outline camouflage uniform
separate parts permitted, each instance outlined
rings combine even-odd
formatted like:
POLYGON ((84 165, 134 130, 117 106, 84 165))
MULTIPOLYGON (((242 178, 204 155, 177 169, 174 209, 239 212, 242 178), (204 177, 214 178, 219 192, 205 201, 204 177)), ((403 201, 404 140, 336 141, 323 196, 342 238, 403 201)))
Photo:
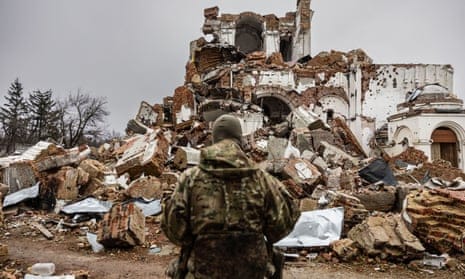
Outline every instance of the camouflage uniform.
POLYGON ((265 240, 273 243, 285 236, 291 231, 298 217, 298 212, 294 203, 288 193, 277 179, 257 168, 253 162, 249 160, 236 142, 228 138, 201 150, 201 164, 184 172, 171 198, 164 202, 162 228, 166 235, 173 243, 185 247, 193 247, 189 256, 187 278, 264 278, 266 267, 269 261, 267 248, 265 240))

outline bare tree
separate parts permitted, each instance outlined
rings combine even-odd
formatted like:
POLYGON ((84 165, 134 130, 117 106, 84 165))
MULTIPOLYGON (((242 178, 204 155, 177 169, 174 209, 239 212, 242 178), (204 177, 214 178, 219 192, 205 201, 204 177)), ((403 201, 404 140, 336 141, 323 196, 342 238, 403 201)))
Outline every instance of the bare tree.
POLYGON ((83 94, 79 88, 76 94, 70 94, 65 100, 58 103, 59 109, 59 113, 60 125, 59 129, 61 134, 62 141, 66 147, 72 147, 80 143, 86 142, 85 136, 88 135, 94 137, 103 132, 102 124, 104 124, 106 117, 109 113, 106 107, 107 102, 105 97, 93 97, 88 94, 83 94))

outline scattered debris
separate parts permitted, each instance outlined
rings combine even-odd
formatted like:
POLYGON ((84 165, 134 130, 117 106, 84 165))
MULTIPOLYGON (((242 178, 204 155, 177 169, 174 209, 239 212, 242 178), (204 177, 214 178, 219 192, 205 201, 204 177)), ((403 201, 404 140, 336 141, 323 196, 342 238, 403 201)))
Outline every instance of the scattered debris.
MULTIPOLYGON (((443 83, 451 82, 451 67, 446 65, 375 65, 363 50, 322 52, 312 57, 303 44, 310 39, 311 1, 299 0, 297 10, 281 18, 245 13, 240 15, 220 14, 217 7, 205 9, 203 32, 213 36, 211 41, 201 38, 192 42, 190 58, 186 66, 185 82, 159 104, 151 105, 143 100, 135 117, 127 122, 126 137, 112 140, 94 149, 84 145, 66 149, 54 143, 41 141, 21 154, 0 159, 0 211, 0 222, 24 218, 48 239, 57 238, 67 230, 82 229, 93 251, 98 253, 104 247, 129 247, 143 245, 159 255, 167 250, 146 242, 146 228, 153 225, 160 234, 158 216, 163 196, 174 188, 182 171, 199 163, 201 148, 212 144, 211 123, 222 114, 231 113, 239 118, 242 126, 244 149, 256 163, 279 179, 299 202, 303 213, 292 233, 275 245, 279 247, 322 250, 318 257, 330 260, 352 261, 364 252, 370 257, 399 261, 422 258, 424 251, 435 253, 465 253, 464 245, 465 175, 457 166, 462 158, 453 163, 442 159, 431 160, 434 155, 414 147, 431 144, 429 138, 409 139, 403 130, 396 131, 396 112, 403 119, 419 116, 421 112, 442 113, 441 109, 430 107, 431 103, 447 100, 447 107, 459 104, 453 113, 463 113, 462 102, 454 97, 436 92, 429 94, 426 86, 421 86, 421 94, 416 95, 411 84, 425 83, 428 77, 435 77, 443 83), (404 99, 408 89, 411 93, 407 108, 390 100, 383 104, 383 92, 389 92, 393 100, 404 99), (231 33, 238 21, 244 20, 257 23, 257 28, 241 28, 231 33), (35 218, 41 213, 50 213, 53 208, 56 215, 50 218, 35 218), (396 86, 399 74, 405 85, 396 86), (406 137, 394 140, 391 134, 398 134, 406 137)), ((426 256, 422 266, 443 264, 443 257, 426 256)), ((302 250, 287 256, 313 258, 302 250)), ((8 247, 0 245, 0 260, 8 254, 8 247)), ((48 278, 74 278, 73 274, 48 278)), ((28 273, 25 278, 43 278, 28 273)))
MULTIPOLYGON (((50 240, 54 238, 54 235, 46 228, 42 225, 36 222, 32 222, 31 225, 40 231, 46 238, 50 240)), ((50 274, 44 274, 47 275, 52 275, 50 274)))

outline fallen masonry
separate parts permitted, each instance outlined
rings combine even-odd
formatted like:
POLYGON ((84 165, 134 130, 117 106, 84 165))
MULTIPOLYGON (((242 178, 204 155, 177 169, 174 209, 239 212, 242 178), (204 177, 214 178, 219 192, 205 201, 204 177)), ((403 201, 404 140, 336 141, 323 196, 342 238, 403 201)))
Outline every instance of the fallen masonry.
MULTIPOLYGON (((326 226, 339 228, 333 242, 322 245, 284 245, 287 257, 308 258, 308 251, 315 252, 320 260, 358 261, 362 256, 375 261, 412 262, 431 254, 436 255, 447 253, 458 261, 464 261, 465 214, 464 149, 461 129, 464 113, 461 100, 449 91, 452 74, 450 65, 377 65, 361 49, 346 53, 333 51, 310 56, 310 33, 312 12, 309 0, 299 0, 296 11, 280 17, 250 13, 220 15, 217 7, 205 9, 203 32, 214 37, 211 41, 201 38, 190 43, 191 53, 186 68, 185 83, 177 88, 159 104, 142 103, 134 118, 127 121, 126 137, 112 140, 95 149, 84 145, 66 149, 54 143, 42 141, 31 147, 22 154, 0 158, 0 227, 2 231, 14 233, 22 229, 29 230, 26 234, 39 235, 56 242, 75 235, 86 236, 85 240, 76 240, 79 249, 101 251, 101 244, 107 249, 151 247, 150 252, 158 253, 161 235, 159 214, 162 209, 162 199, 173 190, 182 171, 199 163, 200 149, 212 143, 211 124, 219 116, 226 113, 234 114, 242 122, 244 150, 258 165, 279 179, 296 199, 305 216, 324 210, 338 209, 338 219, 325 218, 326 226), (419 131, 409 120, 423 127, 434 127, 443 123, 447 126, 426 132, 419 131), (433 123, 431 119, 443 119, 442 123, 433 123), (459 150, 455 154, 441 150, 459 150)), ((323 240, 327 235, 317 230, 309 231, 303 229, 296 232, 293 243, 301 243, 310 236, 323 240)), ((0 244, 0 261, 8 247, 0 244)))

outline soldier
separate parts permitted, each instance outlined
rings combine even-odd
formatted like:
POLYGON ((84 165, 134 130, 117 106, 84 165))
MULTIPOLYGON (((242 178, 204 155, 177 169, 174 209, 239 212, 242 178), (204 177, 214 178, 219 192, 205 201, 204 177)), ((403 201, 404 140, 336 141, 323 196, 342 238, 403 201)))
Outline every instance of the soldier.
POLYGON ((270 269, 269 264, 272 260, 271 245, 291 232, 299 214, 294 202, 284 187, 278 180, 256 166, 241 149, 242 133, 241 126, 238 119, 230 115, 223 115, 213 123, 213 145, 201 150, 201 160, 199 166, 187 170, 181 175, 179 183, 170 198, 164 201, 162 228, 168 238, 174 243, 181 246, 181 255, 175 268, 174 278, 235 278, 264 279, 270 269))

